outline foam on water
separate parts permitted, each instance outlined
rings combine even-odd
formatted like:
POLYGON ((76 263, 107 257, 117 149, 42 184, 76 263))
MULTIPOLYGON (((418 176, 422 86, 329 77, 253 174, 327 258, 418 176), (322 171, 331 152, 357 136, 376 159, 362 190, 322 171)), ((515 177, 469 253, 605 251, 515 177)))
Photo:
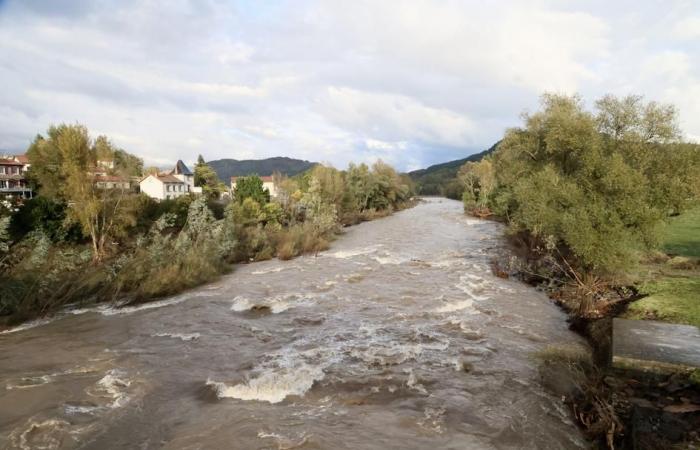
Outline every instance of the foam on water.
POLYGON ((471 309, 471 313, 478 313, 473 307, 473 299, 466 299, 464 300, 458 301, 450 303, 447 303, 440 307, 435 310, 436 313, 447 313, 459 311, 467 309, 471 309))
MULTIPOLYGON (((77 315, 93 312, 108 316, 131 314, 136 312, 164 307, 178 304, 187 300, 193 297, 187 296, 178 296, 178 297, 131 306, 123 306, 119 304, 101 305, 93 307, 83 308, 75 308, 66 310, 65 312, 70 314, 77 315)), ((209 296, 214 295, 213 293, 200 293, 196 296, 209 296)))
POLYGON ((276 295, 256 300, 243 296, 235 296, 230 309, 237 312, 250 311, 258 309, 269 309, 270 313, 277 314, 283 312, 291 308, 307 305, 314 299, 325 295, 323 293, 289 293, 276 295))
POLYGON ((47 318, 40 319, 29 321, 17 326, 1 331, 0 330, 0 334, 8 334, 22 331, 43 325, 50 323, 53 319, 47 318))
POLYGON ((419 382, 418 378, 415 374, 414 370, 411 368, 404 371, 408 373, 408 377, 406 385, 411 389, 416 391, 424 395, 428 395, 426 388, 419 382))
POLYGON ((378 256, 372 258, 381 265, 399 265, 411 261, 411 258, 388 254, 385 253, 384 255, 378 256))
POLYGON ((313 385, 317 381, 323 379, 324 373, 321 367, 302 364, 294 368, 284 368, 264 372, 256 378, 247 381, 230 387, 224 383, 211 380, 207 380, 206 384, 214 388, 218 398, 232 398, 249 401, 254 400, 275 403, 282 402, 287 396, 294 395, 303 396, 313 385))
POLYGON ((100 408, 95 406, 72 405, 68 404, 64 406, 64 411, 69 415, 92 414, 100 408))
POLYGON ((253 275, 260 275, 272 273, 276 273, 281 271, 284 270, 284 267, 280 266, 271 268, 267 269, 265 269, 257 270, 250 273, 253 275))
POLYGON ((258 301, 254 301, 246 297, 238 296, 234 298, 231 310, 238 312, 249 311, 259 309, 268 308, 273 314, 277 314, 287 310, 293 306, 289 300, 297 296, 283 295, 285 296, 275 296, 268 299, 258 301))
POLYGON ((470 274, 460 275, 459 282, 454 286, 469 296, 474 300, 479 301, 487 300, 490 297, 483 295, 477 295, 483 292, 487 285, 486 281, 481 277, 470 274))
POLYGON ((122 407, 129 401, 129 397, 126 391, 131 384, 131 380, 128 379, 124 371, 117 369, 111 369, 96 383, 96 388, 87 393, 96 397, 108 398, 112 401, 106 405, 110 409, 122 407))
POLYGON ((70 426, 68 422, 56 419, 47 419, 49 420, 39 421, 30 420, 26 428, 22 430, 18 430, 10 436, 14 446, 23 450, 39 449, 48 450, 58 449, 62 443, 62 437, 70 426))
POLYGON ((261 439, 274 439, 277 444, 278 449, 282 449, 287 450, 297 448, 303 446, 308 440, 308 436, 303 432, 299 435, 295 437, 288 437, 278 433, 261 431, 258 432, 257 437, 261 439))
POLYGON ((339 259, 346 259, 358 256, 371 254, 376 252, 379 246, 373 246, 369 247, 365 247, 357 249, 347 250, 342 250, 331 253, 326 253, 328 256, 339 259))
POLYGON ((158 333, 151 335, 154 337, 168 337, 182 340, 183 341, 191 341, 197 339, 201 336, 200 333, 191 333, 187 334, 179 333, 169 333, 165 332, 163 333, 158 333))
POLYGON ((10 381, 6 383, 6 388, 7 390, 32 388, 50 383, 53 379, 53 375, 44 375, 38 376, 23 377, 16 381, 10 381))

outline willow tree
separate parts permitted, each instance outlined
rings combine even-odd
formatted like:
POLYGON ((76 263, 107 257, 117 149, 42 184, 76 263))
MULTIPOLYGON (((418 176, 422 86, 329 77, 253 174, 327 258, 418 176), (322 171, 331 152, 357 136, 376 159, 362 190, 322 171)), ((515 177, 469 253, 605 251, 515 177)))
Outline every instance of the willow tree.
POLYGON ((508 218, 514 231, 527 233, 537 246, 555 249, 584 270, 602 274, 619 272, 634 262, 637 251, 654 247, 658 242, 658 230, 665 218, 680 211, 693 195, 692 186, 697 184, 698 165, 697 148, 680 142, 675 107, 646 102, 637 97, 622 98, 606 97, 597 103, 597 111, 588 111, 579 97, 544 95, 541 110, 524 116, 523 127, 509 130, 493 156, 497 184, 490 203, 502 215, 508 218))
MULTIPOLYGON (((490 158, 485 158, 477 162, 468 162, 461 166, 458 172, 457 178, 464 188, 463 199, 465 209, 475 212, 486 208, 496 184, 495 171, 490 158)), ((480 216, 491 212, 481 211, 480 216)))

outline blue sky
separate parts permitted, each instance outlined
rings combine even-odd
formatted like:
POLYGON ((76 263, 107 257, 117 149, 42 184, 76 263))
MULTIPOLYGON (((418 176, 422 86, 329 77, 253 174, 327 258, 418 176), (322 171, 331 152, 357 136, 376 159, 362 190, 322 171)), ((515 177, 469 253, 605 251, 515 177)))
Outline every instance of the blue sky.
POLYGON ((118 145, 145 158, 147 164, 168 165, 178 159, 193 161, 200 152, 208 160, 226 157, 244 159, 284 155, 345 166, 349 161, 372 161, 380 157, 404 171, 462 157, 489 147, 509 127, 519 125, 521 112, 536 109, 542 92, 580 93, 588 103, 605 94, 641 94, 647 99, 676 104, 680 112, 681 127, 689 140, 700 141, 700 2, 693 0, 665 1, 498 1, 317 1, 113 0, 77 1, 0 0, 0 149, 18 153, 51 124, 82 122, 95 134, 106 134, 118 145))

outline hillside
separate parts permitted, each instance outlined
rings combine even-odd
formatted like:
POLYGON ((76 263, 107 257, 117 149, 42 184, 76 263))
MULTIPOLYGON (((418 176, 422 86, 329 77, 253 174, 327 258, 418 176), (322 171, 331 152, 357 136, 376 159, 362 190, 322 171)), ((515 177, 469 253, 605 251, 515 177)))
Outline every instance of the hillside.
POLYGON ((274 157, 270 158, 257 160, 246 160, 224 159, 209 161, 208 163, 214 170, 222 181, 228 184, 232 176, 242 176, 252 174, 256 174, 262 176, 267 176, 272 175, 276 171, 289 176, 293 176, 307 170, 317 163, 285 157, 274 157))
POLYGON ((433 165, 425 169, 417 170, 407 173, 416 184, 419 193, 423 195, 444 195, 450 197, 459 196, 459 193, 451 191, 460 190, 456 183, 456 176, 460 167, 465 163, 471 161, 478 161, 492 153, 500 142, 499 140, 488 149, 461 159, 433 165))

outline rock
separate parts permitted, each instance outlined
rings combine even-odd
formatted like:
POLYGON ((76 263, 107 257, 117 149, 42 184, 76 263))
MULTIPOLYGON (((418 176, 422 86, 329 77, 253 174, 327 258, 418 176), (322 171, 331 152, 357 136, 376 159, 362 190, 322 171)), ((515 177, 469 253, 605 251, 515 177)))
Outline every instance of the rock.
POLYGON ((468 373, 472 371, 474 367, 473 368, 473 364, 466 361, 461 361, 461 367, 464 372, 468 373))

